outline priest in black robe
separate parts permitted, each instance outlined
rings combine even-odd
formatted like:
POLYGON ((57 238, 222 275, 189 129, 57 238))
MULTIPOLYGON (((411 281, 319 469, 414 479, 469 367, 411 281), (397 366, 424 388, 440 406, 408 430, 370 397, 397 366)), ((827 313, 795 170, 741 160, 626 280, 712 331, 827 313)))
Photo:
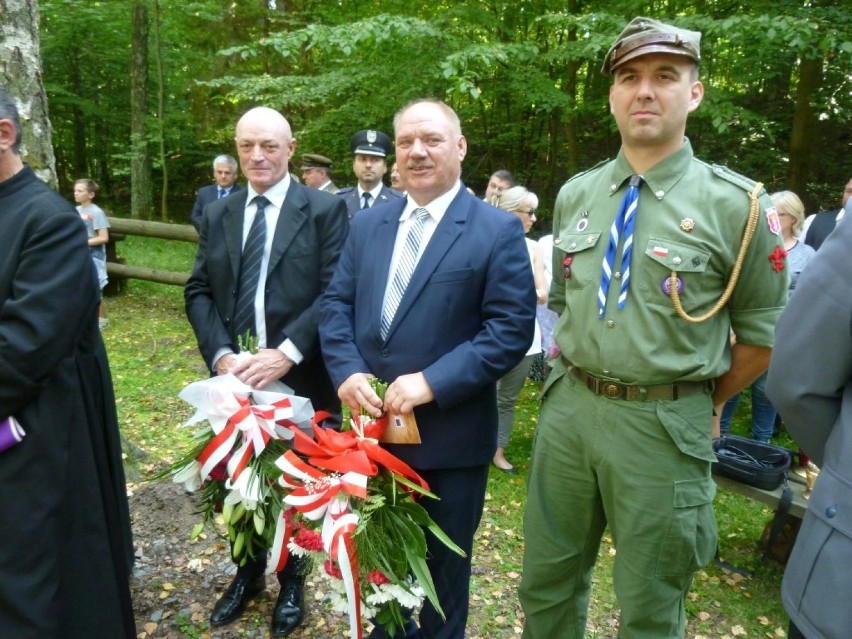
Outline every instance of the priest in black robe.
POLYGON ((128 583, 133 557, 128 507, 111 376, 97 322, 99 291, 82 220, 71 205, 41 182, 19 156, 21 129, 17 109, 5 90, 0 86, 0 420, 16 419, 24 434, 19 442, 6 436, 0 449, 0 637, 19 639, 130 639, 136 636, 128 583))

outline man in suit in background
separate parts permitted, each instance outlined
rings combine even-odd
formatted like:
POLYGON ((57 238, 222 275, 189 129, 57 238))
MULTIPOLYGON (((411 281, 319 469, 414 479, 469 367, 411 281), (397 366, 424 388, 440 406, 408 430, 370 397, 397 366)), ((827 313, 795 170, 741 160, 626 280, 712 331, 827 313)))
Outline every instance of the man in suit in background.
POLYGON ((801 235, 805 243, 818 250, 827 237, 834 229, 837 224, 844 216, 844 212, 847 202, 852 196, 852 177, 846 184, 842 197, 841 208, 836 211, 823 211, 809 216, 805 221, 803 226, 801 235))
POLYGON ((330 193, 334 194, 339 190, 331 179, 330 172, 332 165, 332 161, 327 157, 317 154, 304 154, 302 157, 302 165, 300 168, 302 172, 302 181, 306 186, 330 193))
MULTIPOLYGON (((248 111, 236 126, 236 142, 241 168, 248 181, 248 189, 209 204, 202 219, 199 244, 193 271, 185 289, 186 310, 204 360, 215 374, 230 374, 259 390, 274 380, 281 380, 298 395, 311 399, 314 409, 339 413, 339 404, 320 355, 318 340, 319 299, 330 280, 348 231, 348 219, 341 199, 297 183, 288 173, 288 162, 296 147, 288 121, 278 112, 262 106, 248 111), (259 351, 249 357, 237 358, 238 338, 248 331, 259 340, 259 351), (260 257, 250 260, 251 246, 260 257), (254 284, 247 275, 254 271, 254 284)), ((241 616, 249 599, 265 588, 266 554, 262 551, 258 559, 240 566, 232 583, 213 609, 211 625, 222 626, 241 616)), ((303 575, 298 561, 290 561, 278 576, 281 588, 273 614, 272 637, 286 637, 303 621, 303 575)))
MULTIPOLYGON (((781 592, 784 606, 790 617, 789 639, 846 639, 852 627, 852 609, 848 604, 848 595, 852 587, 849 557, 852 552, 852 466, 848 463, 852 452, 852 284, 849 278, 849 255, 852 250, 852 221, 839 223, 802 273, 795 291, 777 324, 775 349, 772 354, 766 391, 773 405, 777 407, 790 434, 821 469, 785 571, 781 592)), ((852 202, 846 199, 846 215, 852 215, 852 202)))
MULTIPOLYGON (((422 444, 388 445, 388 450, 409 464, 427 481, 439 500, 424 499, 421 503, 438 524, 467 554, 460 558, 430 535, 428 561, 446 623, 428 601, 422 605, 419 631, 413 619, 406 620, 405 637, 462 639, 466 625, 473 537, 481 516, 490 462, 495 451, 497 425, 495 383, 523 357, 533 338, 535 310, 534 286, 520 220, 471 197, 459 179, 467 147, 457 115, 442 102, 421 99, 397 112, 395 125, 398 166, 409 197, 357 215, 334 277, 323 299, 320 332, 323 354, 339 396, 354 412, 363 407, 378 417, 383 405, 367 381, 371 375, 388 382, 383 408, 398 414, 415 413, 422 444)), ((384 631, 377 627, 370 637, 385 637, 384 631)))
POLYGON ((505 169, 501 169, 494 172, 490 177, 483 200, 491 204, 494 197, 499 194, 515 185, 515 180, 513 174, 509 171, 505 169))
POLYGON ((387 203, 400 198, 401 194, 385 186, 382 180, 387 171, 386 157, 392 151, 392 143, 385 133, 375 130, 362 130, 351 137, 350 148, 353 154, 353 170, 358 180, 358 185, 351 187, 346 187, 337 191, 337 195, 345 199, 350 219, 360 210, 379 204, 387 203))
POLYGON ((237 175, 237 162, 231 155, 218 155, 213 162, 213 173, 216 184, 204 186, 198 190, 197 197, 191 215, 191 221, 196 230, 200 232, 201 220, 204 208, 209 203, 225 197, 231 193, 242 190, 242 186, 236 183, 237 175))

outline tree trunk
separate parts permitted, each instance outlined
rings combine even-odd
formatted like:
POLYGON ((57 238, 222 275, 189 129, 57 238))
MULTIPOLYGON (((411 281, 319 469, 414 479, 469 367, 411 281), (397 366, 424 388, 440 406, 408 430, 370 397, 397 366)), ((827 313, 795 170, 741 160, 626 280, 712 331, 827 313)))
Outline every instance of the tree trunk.
POLYGON ((2 0, 2 17, 0 21, 0 81, 10 95, 16 100, 23 130, 21 153, 24 161, 45 181, 55 187, 57 182, 54 156, 51 140, 52 131, 48 115, 47 97, 43 88, 38 25, 38 0, 2 0))
POLYGON ((162 171, 161 204, 160 217, 164 222, 168 220, 168 205, 167 201, 168 195, 169 178, 167 158, 165 147, 165 83, 162 58, 162 48, 160 36, 160 11, 159 0, 153 0, 154 20, 154 53, 156 62, 158 89, 158 107, 157 111, 158 125, 159 157, 162 171))
POLYGON ((144 0, 136 0, 133 5, 131 55, 131 163, 131 217, 137 219, 147 219, 152 209, 151 178, 151 170, 146 127, 146 119, 148 96, 148 15, 147 6, 144 0))
POLYGON ((813 158, 818 157, 816 123, 812 101, 818 95, 822 77, 822 59, 807 58, 802 60, 799 66, 799 79, 791 133, 788 176, 787 183, 789 189, 802 195, 807 210, 815 210, 817 203, 809 200, 808 194, 810 191, 808 177, 814 175, 813 158))

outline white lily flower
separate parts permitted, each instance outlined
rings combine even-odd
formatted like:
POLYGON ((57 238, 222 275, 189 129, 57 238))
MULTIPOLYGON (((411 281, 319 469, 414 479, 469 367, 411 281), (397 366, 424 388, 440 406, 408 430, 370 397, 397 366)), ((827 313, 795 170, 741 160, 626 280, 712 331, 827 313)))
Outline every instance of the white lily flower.
POLYGON ((224 501, 227 503, 235 504, 242 501, 246 509, 250 511, 255 510, 259 501, 263 499, 262 489, 263 485, 263 480, 251 467, 246 467, 234 483, 230 478, 226 483, 226 488, 230 490, 224 501))
POLYGON ((202 482, 200 474, 201 465, 198 461, 193 460, 173 475, 173 483, 183 483, 187 491, 194 492, 201 486, 202 482))

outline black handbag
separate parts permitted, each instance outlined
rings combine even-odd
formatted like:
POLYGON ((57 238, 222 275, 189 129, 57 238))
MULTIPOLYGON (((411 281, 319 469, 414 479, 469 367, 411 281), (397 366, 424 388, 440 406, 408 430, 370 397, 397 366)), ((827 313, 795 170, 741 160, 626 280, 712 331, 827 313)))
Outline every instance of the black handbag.
POLYGON ((792 463, 792 452, 786 448, 733 435, 724 435, 714 440, 713 446, 717 462, 712 464, 712 473, 725 476, 764 490, 775 490, 782 482, 792 463))

